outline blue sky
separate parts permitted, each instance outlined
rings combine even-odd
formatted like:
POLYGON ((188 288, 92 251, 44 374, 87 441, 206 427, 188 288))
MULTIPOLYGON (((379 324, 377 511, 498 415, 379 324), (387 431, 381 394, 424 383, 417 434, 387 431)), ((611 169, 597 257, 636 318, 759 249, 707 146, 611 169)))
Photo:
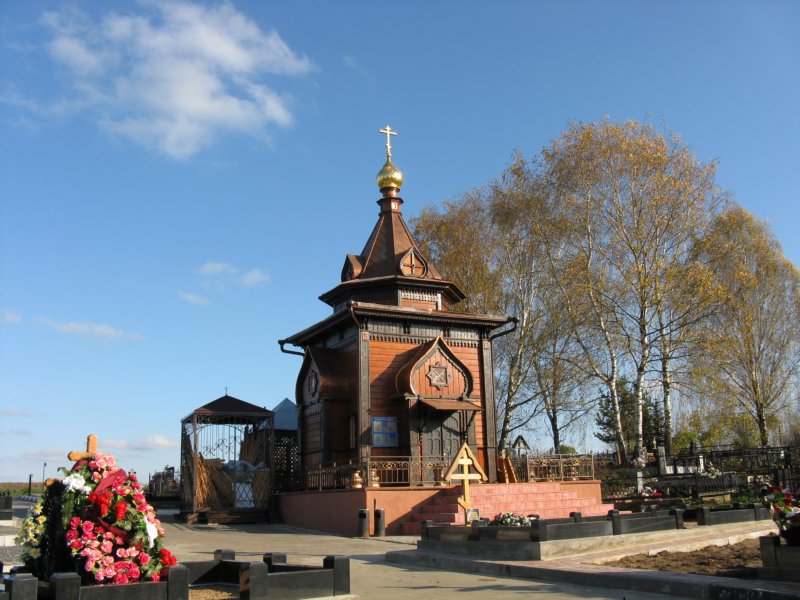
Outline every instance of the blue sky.
POLYGON ((515 149, 531 157, 573 121, 640 119, 680 135, 701 160, 719 159, 718 183, 757 216, 770 222, 788 257, 800 265, 798 177, 800 170, 800 2, 231 2, 46 2, 5 0, 0 11, 0 481, 35 479, 53 475, 69 450, 81 448, 88 432, 99 435, 99 449, 115 453, 122 465, 144 474, 178 461, 179 419, 225 392, 269 409, 293 392, 300 358, 280 353, 276 342, 330 314, 316 296, 336 285, 346 253, 359 253, 377 217, 375 176, 384 160, 384 139, 376 131, 388 123, 400 133, 393 141, 395 163, 404 171, 405 216, 493 179, 507 166, 515 149))

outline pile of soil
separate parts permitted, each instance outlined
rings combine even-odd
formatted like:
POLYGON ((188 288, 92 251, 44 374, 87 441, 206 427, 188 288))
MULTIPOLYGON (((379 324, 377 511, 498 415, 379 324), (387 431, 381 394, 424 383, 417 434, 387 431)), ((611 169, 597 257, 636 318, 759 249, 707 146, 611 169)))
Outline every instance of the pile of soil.
POLYGON ((756 569, 762 565, 758 538, 744 541, 733 545, 721 546, 709 546, 699 550, 690 552, 671 552, 663 551, 655 555, 640 554, 625 557, 617 561, 606 563, 610 566, 639 569, 657 570, 726 577, 749 578, 756 576, 756 569))

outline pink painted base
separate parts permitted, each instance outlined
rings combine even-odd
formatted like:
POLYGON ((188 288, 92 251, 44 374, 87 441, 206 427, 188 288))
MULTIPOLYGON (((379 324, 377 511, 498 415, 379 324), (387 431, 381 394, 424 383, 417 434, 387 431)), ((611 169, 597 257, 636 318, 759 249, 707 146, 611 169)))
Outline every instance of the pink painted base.
MULTIPOLYGON (((374 488, 284 493, 277 496, 279 512, 283 523, 299 527, 314 529, 351 536, 358 535, 358 510, 365 508, 370 510, 371 534, 374 534, 374 508, 384 508, 387 535, 418 535, 421 522, 431 520, 437 523, 464 524, 464 511, 457 505, 457 498, 462 494, 461 486, 440 487, 374 488)), ((600 482, 596 480, 579 480, 575 481, 509 484, 492 484, 470 485, 470 494, 473 507, 478 509, 482 517, 491 519, 500 512, 514 512, 525 515, 538 514, 543 518, 567 517, 570 512, 579 511, 585 516, 604 515, 614 506, 602 504, 600 482)))

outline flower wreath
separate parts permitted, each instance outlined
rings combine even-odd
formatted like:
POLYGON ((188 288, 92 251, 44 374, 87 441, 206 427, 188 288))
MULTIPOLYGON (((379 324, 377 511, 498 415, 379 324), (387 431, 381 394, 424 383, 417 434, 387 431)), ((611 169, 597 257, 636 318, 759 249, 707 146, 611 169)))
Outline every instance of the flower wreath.
POLYGON ((22 545, 22 561, 39 579, 47 579, 56 571, 78 571, 86 582, 122 584, 143 581, 159 581, 177 561, 163 545, 164 532, 152 506, 148 504, 135 473, 127 473, 117 466, 113 455, 99 454, 92 458, 79 460, 71 470, 61 469, 65 477, 52 483, 24 521, 16 542, 22 545))
POLYGON ((796 528, 800 528, 800 502, 790 490, 776 486, 766 490, 767 493, 763 500, 764 505, 772 509, 772 516, 780 531, 785 531, 796 528))

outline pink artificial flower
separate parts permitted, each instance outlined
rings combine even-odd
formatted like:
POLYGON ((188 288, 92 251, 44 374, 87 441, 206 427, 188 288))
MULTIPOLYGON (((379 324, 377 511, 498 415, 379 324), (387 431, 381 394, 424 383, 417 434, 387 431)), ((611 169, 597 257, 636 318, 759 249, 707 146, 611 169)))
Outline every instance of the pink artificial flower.
POLYGON ((66 540, 71 541, 76 540, 78 536, 78 534, 76 530, 75 529, 71 529, 66 532, 65 531, 65 536, 66 540))
POLYGON ((77 527, 81 524, 81 520, 79 517, 75 516, 70 519, 70 527, 73 529, 77 529, 77 527))
MULTIPOLYGON (((105 468, 109 465, 103 456, 104 455, 100 455, 94 463, 94 468, 99 469, 103 469, 105 468)), ((92 466, 92 464, 89 465, 92 466)))
POLYGON ((117 574, 114 578, 114 583, 117 584, 125 584, 129 583, 128 577, 124 574, 120 573, 121 574, 117 574))
POLYGON ((82 531, 86 534, 90 533, 92 532, 94 528, 94 524, 92 522, 88 521, 83 521, 82 526, 81 524, 82 531))
POLYGON ((137 494, 132 498, 137 505, 146 503, 146 499, 144 495, 140 493, 137 494))
POLYGON ((73 540, 69 545, 70 548, 74 550, 78 550, 78 549, 82 548, 83 544, 80 540, 73 540))
POLYGON ((112 542, 108 540, 104 540, 101 544, 100 547, 101 551, 106 554, 110 554, 113 550, 113 546, 112 542))
POLYGON ((96 482, 98 482, 102 479, 102 475, 98 472, 96 472, 96 471, 92 473, 92 479, 96 482))
POLYGON ((160 575, 157 573, 155 573, 150 576, 152 581, 155 582, 159 582, 160 580, 160 575))
POLYGON ((147 553, 143 552, 139 552, 138 557, 139 563, 144 566, 145 565, 149 564, 150 560, 150 556, 147 553))

